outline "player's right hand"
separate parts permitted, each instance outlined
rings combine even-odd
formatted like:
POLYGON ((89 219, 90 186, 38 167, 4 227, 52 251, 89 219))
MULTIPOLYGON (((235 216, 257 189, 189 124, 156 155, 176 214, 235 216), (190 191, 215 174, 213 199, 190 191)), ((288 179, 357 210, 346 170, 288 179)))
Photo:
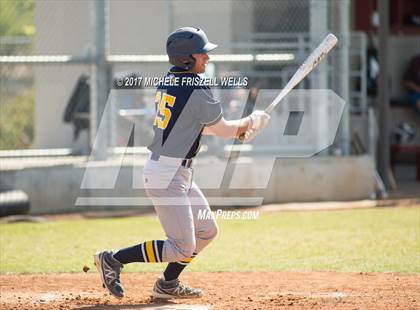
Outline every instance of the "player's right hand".
POLYGON ((266 127, 267 126, 270 119, 270 115, 267 113, 261 110, 256 110, 249 115, 249 116, 251 119, 251 126, 250 128, 255 131, 258 131, 266 127))
POLYGON ((253 140, 256 136, 258 132, 258 131, 251 129, 247 130, 244 134, 243 139, 242 141, 246 143, 247 143, 253 140))
POLYGON ((244 143, 247 143, 253 140, 257 134, 259 132, 257 131, 252 129, 248 129, 248 130, 242 133, 235 138, 244 143))

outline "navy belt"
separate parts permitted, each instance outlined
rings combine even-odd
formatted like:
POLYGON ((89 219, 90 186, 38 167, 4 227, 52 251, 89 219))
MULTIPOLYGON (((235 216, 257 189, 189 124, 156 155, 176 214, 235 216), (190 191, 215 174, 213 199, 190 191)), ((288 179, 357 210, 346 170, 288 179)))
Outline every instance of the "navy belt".
MULTIPOLYGON (((190 168, 192 164, 193 159, 182 159, 181 166, 188 168, 190 168)), ((155 161, 159 161, 160 157, 160 155, 153 153, 152 153, 150 157, 151 159, 155 161)))
POLYGON ((192 164, 192 161, 194 160, 190 159, 183 159, 181 165, 182 166, 188 168, 190 168, 192 164))

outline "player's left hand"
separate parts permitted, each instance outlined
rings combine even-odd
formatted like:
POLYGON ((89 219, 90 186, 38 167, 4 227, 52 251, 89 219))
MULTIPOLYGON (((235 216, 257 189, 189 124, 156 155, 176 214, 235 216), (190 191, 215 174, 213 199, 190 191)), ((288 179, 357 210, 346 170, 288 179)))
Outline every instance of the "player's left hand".
POLYGON ((255 131, 261 130, 267 126, 270 119, 270 115, 264 111, 260 110, 256 110, 249 115, 249 116, 251 119, 251 129, 255 131))

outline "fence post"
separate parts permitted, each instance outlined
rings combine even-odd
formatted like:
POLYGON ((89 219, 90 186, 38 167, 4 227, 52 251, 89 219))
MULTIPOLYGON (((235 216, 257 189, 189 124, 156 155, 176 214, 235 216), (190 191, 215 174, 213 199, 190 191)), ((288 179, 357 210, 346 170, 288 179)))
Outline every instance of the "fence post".
POLYGON ((378 167, 378 168, 385 185, 388 189, 390 184, 389 181, 390 157, 389 132, 388 124, 389 116, 389 104, 388 81, 388 47, 389 25, 389 0, 380 0, 378 4, 380 18, 379 33, 379 63, 380 69, 378 85, 378 91, 379 123, 378 167))
POLYGON ((93 159, 98 160, 106 159, 107 155, 107 149, 109 145, 109 135, 110 131, 109 124, 109 116, 102 118, 106 105, 108 93, 108 64, 106 59, 108 52, 108 0, 98 0, 93 2, 93 23, 92 27, 93 33, 93 63, 91 67, 90 92, 90 146, 92 151, 93 159), (100 135, 98 131, 101 121, 105 122, 101 127, 100 135))
POLYGON ((337 33, 338 41, 338 48, 336 52, 336 58, 333 62, 335 66, 336 76, 335 81, 332 82, 334 91, 345 100, 346 104, 339 129, 338 136, 341 155, 349 155, 350 153, 351 140, 350 129, 350 115, 351 105, 349 93, 349 45, 350 35, 349 24, 350 2, 347 0, 334 0, 330 2, 331 4, 331 30, 337 33))

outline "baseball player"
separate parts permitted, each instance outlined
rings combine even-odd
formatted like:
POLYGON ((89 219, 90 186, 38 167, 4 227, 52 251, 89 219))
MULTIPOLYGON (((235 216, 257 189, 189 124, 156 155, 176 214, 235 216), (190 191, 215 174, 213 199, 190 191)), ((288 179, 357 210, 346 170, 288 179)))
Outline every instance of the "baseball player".
MULTIPOLYGON (((213 135, 224 138, 237 138, 243 133, 248 140, 254 137, 257 132, 266 126, 269 120, 269 115, 262 111, 255 111, 247 117, 237 120, 225 120, 222 115, 221 104, 213 95, 209 87, 196 85, 199 83, 180 83, 179 85, 158 87, 155 98, 156 108, 156 117, 154 121, 154 139, 149 147, 150 155, 144 167, 143 178, 147 194, 153 202, 155 209, 166 235, 167 240, 151 240, 114 252, 105 250, 94 255, 95 264, 101 276, 103 284, 114 297, 121 298, 125 295, 120 280, 120 273, 123 265, 134 262, 145 263, 168 263, 162 275, 155 283, 152 297, 164 299, 201 297, 202 290, 185 285, 179 281, 179 276, 184 269, 217 235, 218 227, 214 219, 198 219, 199 210, 207 214, 210 210, 209 204, 201 191, 192 179, 194 158, 199 151, 201 135, 213 135)), ((203 30, 191 27, 183 27, 170 34, 167 40, 166 49, 170 62, 173 66, 165 76, 171 79, 176 77, 183 78, 183 82, 200 80, 199 74, 204 73, 209 59, 208 53, 218 46, 210 42, 203 30)))

